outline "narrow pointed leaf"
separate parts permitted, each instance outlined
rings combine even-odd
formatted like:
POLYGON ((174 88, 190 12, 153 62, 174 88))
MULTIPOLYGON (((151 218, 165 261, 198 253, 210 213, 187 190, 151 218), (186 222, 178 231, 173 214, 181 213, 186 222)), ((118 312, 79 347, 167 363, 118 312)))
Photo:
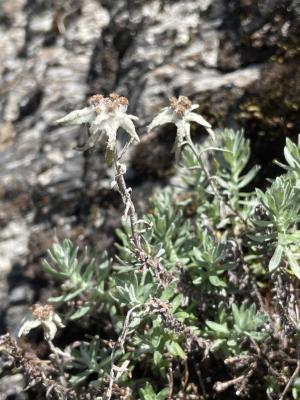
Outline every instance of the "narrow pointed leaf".
POLYGON ((238 185, 239 190, 240 189, 244 187, 250 183, 256 175, 259 170, 260 170, 260 166, 254 166, 249 172, 242 177, 238 185))
POLYGON ((136 132, 135 126, 131 119, 128 115, 124 115, 120 121, 120 126, 129 134, 131 138, 138 142, 140 141, 140 140, 136 132))
POLYGON ((228 335, 229 333, 229 332, 226 326, 215 322, 213 321, 205 321, 206 325, 212 330, 222 334, 228 335))
POLYGON ((90 306, 88 305, 86 306, 84 306, 80 307, 75 313, 74 312, 70 318, 70 320, 75 320, 84 316, 89 312, 90 308, 90 306))
POLYGON ((61 118, 56 121, 57 124, 70 125, 78 125, 86 123, 91 123, 95 117, 95 113, 94 112, 90 107, 87 107, 80 110, 75 110, 71 112, 64 117, 61 118))
POLYGON ((273 272, 279 265, 281 261, 283 252, 283 246, 279 244, 278 244, 272 257, 269 263, 268 268, 270 272, 273 272))
POLYGON ((292 253, 290 249, 286 248, 285 249, 285 253, 288 259, 289 263, 290 266, 295 275, 300 279, 300 268, 298 263, 296 259, 292 253))
POLYGON ((186 120, 190 122, 194 122, 200 125, 205 127, 206 128, 212 128, 212 125, 207 121, 199 114, 192 112, 188 112, 185 118, 186 118, 186 120))
POLYGON ((171 114, 173 114, 168 108, 162 111, 156 116, 148 127, 148 132, 149 132, 153 129, 158 126, 160 126, 165 124, 174 122, 173 115, 171 114))

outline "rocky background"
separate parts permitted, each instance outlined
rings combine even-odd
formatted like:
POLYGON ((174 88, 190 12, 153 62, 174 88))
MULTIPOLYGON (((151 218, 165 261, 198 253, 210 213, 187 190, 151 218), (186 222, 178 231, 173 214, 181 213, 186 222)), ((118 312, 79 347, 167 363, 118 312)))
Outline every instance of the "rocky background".
MULTIPOLYGON (((170 153, 175 132, 168 127, 152 135, 151 143, 145 134, 147 122, 167 103, 168 96, 184 94, 200 104, 200 112, 216 127, 244 128, 252 143, 254 161, 264 166, 257 185, 263 185, 265 176, 273 176, 278 172, 272 163, 274 158, 280 158, 286 135, 295 139, 300 130, 300 0, 67 0, 1 0, 0 5, 0 300, 0 334, 8 331, 15 335, 30 303, 46 300, 52 286, 41 270, 40 261, 55 238, 69 237, 81 244, 90 244, 100 251, 110 246, 114 239, 114 230, 120 223, 121 204, 118 195, 110 190, 112 172, 106 168, 102 151, 80 153, 73 149, 84 140, 84 132, 77 128, 60 128, 53 122, 71 110, 85 106, 87 98, 92 94, 116 91, 130 98, 130 113, 140 116, 139 133, 144 139, 131 156, 127 178, 134 190, 135 198, 140 210, 146 207, 149 196, 154 189, 166 184, 173 171, 173 157, 170 153)), ((22 376, 0 377, 0 399, 27 399, 22 387, 22 376)), ((2 359, 0 373, 5 366, 2 359)))

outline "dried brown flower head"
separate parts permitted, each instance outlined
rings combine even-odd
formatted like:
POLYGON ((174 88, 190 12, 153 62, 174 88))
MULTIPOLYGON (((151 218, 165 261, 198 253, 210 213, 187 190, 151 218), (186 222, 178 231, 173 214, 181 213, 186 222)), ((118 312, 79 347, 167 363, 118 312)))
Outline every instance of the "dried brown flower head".
POLYGON ((174 110, 177 115, 181 117, 192 107, 192 103, 189 99, 189 98, 185 96, 180 96, 177 100, 177 98, 173 96, 169 99, 170 103, 170 107, 174 110))
POLYGON ((112 112, 118 109, 123 106, 127 107, 128 105, 128 100, 125 96, 121 96, 115 92, 112 92, 108 97, 104 97, 104 96, 99 94, 95 95, 94 95, 90 98, 89 103, 96 113, 96 114, 100 114, 102 112, 112 112))
POLYGON ((53 314, 54 310, 53 311, 53 306, 48 304, 44 305, 37 303, 32 306, 32 316, 40 320, 46 320, 50 318, 51 314, 53 314))

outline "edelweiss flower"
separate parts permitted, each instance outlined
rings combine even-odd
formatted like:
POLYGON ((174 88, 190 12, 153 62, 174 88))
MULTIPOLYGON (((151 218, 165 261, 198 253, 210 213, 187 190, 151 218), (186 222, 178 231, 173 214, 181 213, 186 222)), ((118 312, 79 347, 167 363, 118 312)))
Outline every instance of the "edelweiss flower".
POLYGON ((154 128, 168 123, 172 123, 176 125, 177 129, 177 134, 175 147, 178 151, 183 144, 185 140, 190 140, 190 123, 194 122, 204 127, 214 139, 214 133, 210 124, 200 115, 192 111, 199 107, 199 105, 193 103, 185 96, 180 96, 179 98, 173 97, 170 98, 170 106, 163 108, 161 112, 157 115, 149 126, 147 131, 150 131, 154 128))
POLYGON ((111 93, 108 98, 101 95, 95 95, 90 98, 89 107, 73 111, 55 122, 66 125, 74 125, 87 124, 89 129, 88 140, 82 149, 85 150, 93 146, 102 138, 102 134, 105 134, 107 139, 107 150, 113 152, 115 148, 117 130, 121 127, 127 132, 132 139, 138 142, 139 138, 136 132, 134 124, 131 120, 137 120, 138 118, 132 115, 126 114, 128 103, 128 99, 115 93, 111 93))
POLYGON ((64 327, 60 318, 54 311, 52 306, 48 305, 34 304, 32 307, 32 317, 24 322, 19 331, 18 336, 26 336, 31 330, 36 328, 40 326, 42 327, 44 332, 44 336, 46 340, 53 340, 56 334, 58 327, 64 327))

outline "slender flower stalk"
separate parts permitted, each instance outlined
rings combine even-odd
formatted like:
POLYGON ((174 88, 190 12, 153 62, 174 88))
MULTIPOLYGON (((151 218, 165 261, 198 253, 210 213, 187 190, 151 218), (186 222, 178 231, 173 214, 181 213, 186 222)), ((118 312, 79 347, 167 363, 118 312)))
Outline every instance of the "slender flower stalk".
POLYGON ((125 207, 125 213, 124 211, 125 218, 129 214, 132 236, 136 249, 141 250, 140 241, 136 228, 137 221, 137 217, 134 205, 131 198, 131 188, 127 188, 126 182, 125 181, 124 176, 126 169, 125 165, 120 163, 116 156, 114 162, 116 173, 115 178, 118 190, 122 198, 123 203, 125 207))

